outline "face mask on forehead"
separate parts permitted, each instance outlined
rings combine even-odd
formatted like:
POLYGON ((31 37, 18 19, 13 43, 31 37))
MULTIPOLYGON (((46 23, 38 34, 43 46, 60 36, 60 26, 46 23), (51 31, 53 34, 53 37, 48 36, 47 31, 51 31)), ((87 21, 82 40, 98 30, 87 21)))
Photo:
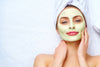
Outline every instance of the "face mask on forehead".
POLYGON ((85 26, 85 22, 84 18, 82 14, 78 9, 74 8, 65 8, 60 14, 58 20, 58 25, 57 23, 58 31, 62 39, 66 41, 76 41, 81 39, 81 33, 83 29, 84 31, 85 26))

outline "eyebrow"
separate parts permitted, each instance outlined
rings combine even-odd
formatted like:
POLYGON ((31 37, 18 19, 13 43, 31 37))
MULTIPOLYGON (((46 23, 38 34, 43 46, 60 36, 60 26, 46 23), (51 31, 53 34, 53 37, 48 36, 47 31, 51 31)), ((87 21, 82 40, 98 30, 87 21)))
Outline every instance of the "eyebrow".
POLYGON ((68 17, 61 17, 61 20, 63 18, 68 19, 68 17))
POLYGON ((80 17, 82 16, 78 15, 72 18, 80 17))

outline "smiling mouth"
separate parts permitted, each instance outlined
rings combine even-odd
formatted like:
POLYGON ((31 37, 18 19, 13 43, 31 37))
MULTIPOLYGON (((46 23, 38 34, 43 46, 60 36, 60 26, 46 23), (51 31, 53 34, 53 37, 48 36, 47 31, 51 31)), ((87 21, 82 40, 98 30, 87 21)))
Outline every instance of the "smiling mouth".
POLYGON ((70 36, 74 36, 78 34, 79 32, 72 31, 67 33, 66 34, 70 36))

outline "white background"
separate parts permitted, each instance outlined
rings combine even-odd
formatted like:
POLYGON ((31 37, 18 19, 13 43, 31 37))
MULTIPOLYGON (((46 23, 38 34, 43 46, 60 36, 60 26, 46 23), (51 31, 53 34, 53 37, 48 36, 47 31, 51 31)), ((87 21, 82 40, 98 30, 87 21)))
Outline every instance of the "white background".
MULTIPOLYGON (((0 0, 0 67, 32 67, 33 65, 34 59, 36 56, 37 55, 43 53, 48 54, 52 54, 54 51, 56 46, 59 45, 60 40, 59 37, 56 32, 54 22, 55 8, 55 4, 54 0, 0 0)), ((91 15, 91 21, 89 21, 88 25, 88 29, 90 37, 90 41, 88 53, 92 55, 99 55, 100 53, 100 34, 98 34, 92 29, 92 25, 93 25, 95 20, 100 18, 97 18, 100 17, 100 10, 99 5, 97 9, 97 7, 96 7, 100 2, 94 2, 90 0, 89 1, 89 12, 91 15), (93 16, 97 15, 99 16, 95 17, 93 16), (95 6, 93 6, 94 3, 95 6)))
POLYGON ((54 49, 54 45, 55 46, 53 42, 59 43, 55 37, 55 36, 56 35, 51 32, 56 32, 54 26, 55 26, 54 23, 53 19, 54 19, 54 0, 4 0, 0 1, 0 67, 32 67, 35 56, 41 53, 47 53, 51 54, 54 49), (52 44, 49 44, 50 43, 52 44))

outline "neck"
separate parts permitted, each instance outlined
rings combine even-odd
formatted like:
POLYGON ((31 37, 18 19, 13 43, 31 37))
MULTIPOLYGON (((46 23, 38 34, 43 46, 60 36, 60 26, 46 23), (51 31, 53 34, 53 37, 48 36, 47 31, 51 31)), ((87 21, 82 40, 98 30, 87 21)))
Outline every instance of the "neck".
POLYGON ((67 56, 72 58, 73 57, 77 57, 77 53, 79 45, 81 40, 73 42, 66 42, 68 50, 68 52, 67 56))

